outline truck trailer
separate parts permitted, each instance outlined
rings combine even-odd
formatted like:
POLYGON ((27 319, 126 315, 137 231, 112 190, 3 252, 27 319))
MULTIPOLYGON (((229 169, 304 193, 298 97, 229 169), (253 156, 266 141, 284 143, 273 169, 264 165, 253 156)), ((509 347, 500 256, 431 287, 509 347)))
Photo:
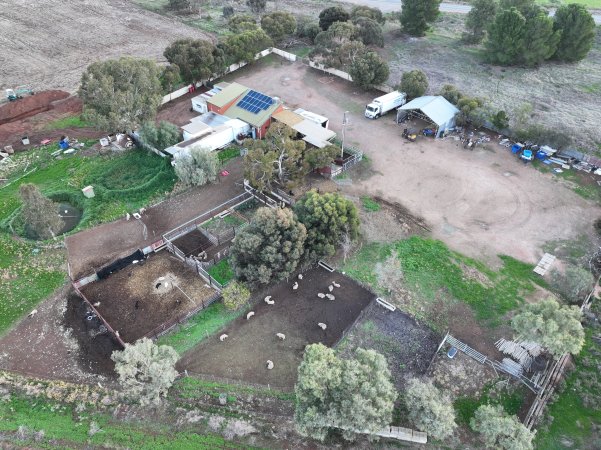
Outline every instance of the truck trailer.
POLYGON ((371 119, 376 119, 390 111, 399 107, 406 103, 407 94, 398 91, 394 91, 374 99, 371 103, 366 106, 365 113, 365 117, 371 119))

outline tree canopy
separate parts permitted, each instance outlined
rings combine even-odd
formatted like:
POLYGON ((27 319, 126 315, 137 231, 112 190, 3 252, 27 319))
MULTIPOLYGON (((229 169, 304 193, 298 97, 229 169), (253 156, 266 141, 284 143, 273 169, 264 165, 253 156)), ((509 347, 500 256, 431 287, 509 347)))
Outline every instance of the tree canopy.
POLYGON ((273 43, 270 37, 266 34, 264 30, 258 28, 245 31, 238 34, 228 36, 223 45, 226 55, 227 62, 231 64, 245 62, 249 63, 254 62, 256 54, 265 49, 272 46, 273 43))
POLYGON ((400 18, 401 24, 404 31, 413 36, 424 36, 430 25, 432 23, 437 19, 440 13, 439 10, 441 0, 402 0, 402 8, 400 18))
POLYGON ((228 21, 228 28, 234 33, 240 33, 245 31, 254 30, 258 28, 256 20, 253 16, 246 14, 237 14, 230 17, 228 21))
POLYGON ((53 238, 61 231, 64 226, 64 221, 59 215, 59 205, 43 195, 35 184, 25 183, 19 186, 19 193, 23 204, 21 212, 21 216, 25 224, 26 234, 30 237, 36 239, 48 239, 53 238))
POLYGON ((297 24, 296 20, 292 14, 285 12, 274 12, 270 14, 264 15, 261 20, 261 27, 271 38, 276 43, 282 41, 285 37, 293 35, 295 33, 297 24))
POLYGON ((473 44, 477 44, 483 41, 486 36, 486 29, 495 17, 498 10, 498 5, 497 0, 473 0, 471 9, 467 15, 465 26, 467 30, 463 37, 466 42, 473 44))
POLYGON ((572 62, 580 61, 585 58, 591 49, 595 39, 596 25, 591 14, 583 5, 575 4, 561 5, 555 14, 554 21, 554 28, 561 32, 561 37, 558 43, 554 58, 561 61, 572 62))
POLYGON ((166 148, 176 144, 181 140, 181 134, 179 128, 169 122, 162 121, 157 125, 153 122, 146 122, 141 128, 139 132, 140 140, 144 143, 158 150, 163 150, 166 148))
POLYGON ((343 8, 339 6, 335 6, 326 8, 320 12, 319 17, 319 25, 321 29, 325 31, 329 29, 332 24, 336 22, 347 22, 350 18, 350 14, 343 8))
POLYGON ((503 11, 498 14, 488 29, 488 39, 486 43, 487 56, 490 62, 505 65, 517 64, 522 54, 523 41, 526 33, 526 20, 522 14, 515 8, 503 11))
POLYGON ((279 182, 282 186, 291 185, 299 181, 307 173, 307 168, 304 164, 303 156, 306 148, 304 140, 296 140, 296 131, 282 123, 274 123, 269 127, 264 140, 255 140, 249 139, 244 142, 249 151, 244 159, 245 176, 255 188, 262 190, 271 189, 274 182, 279 182))
POLYGON ((375 432, 390 424, 394 404, 397 394, 391 381, 391 375, 384 357, 373 350, 357 349, 353 359, 340 359, 332 349, 319 343, 306 346, 303 360, 298 369, 298 380, 295 386, 296 402, 295 420, 299 433, 324 441, 330 429, 335 428, 342 430, 343 437, 348 440, 354 439, 357 433, 368 432, 375 432))
POLYGON ((305 253, 308 259, 317 259, 323 256, 332 256, 345 235, 347 232, 351 239, 355 239, 358 235, 359 229, 359 221, 357 209, 352 201, 346 199, 338 193, 328 193, 320 194, 314 190, 310 190, 294 205, 294 210, 300 222, 306 226, 307 236, 305 244, 305 253))
POLYGON ((556 51, 561 35, 561 31, 554 28, 554 22, 552 18, 548 16, 547 12, 538 7, 531 10, 531 14, 527 15, 525 25, 526 29, 522 45, 521 56, 517 61, 526 66, 534 66, 539 64, 552 57, 556 51))
POLYGON ((194 83, 211 79, 214 75, 222 72, 225 66, 225 58, 222 50, 209 41, 197 39, 181 39, 175 41, 166 48, 164 52, 164 56, 170 63, 178 66, 181 78, 187 83, 194 83))
POLYGON ((303 248, 307 234, 305 226, 299 222, 290 209, 273 209, 265 207, 259 209, 255 214, 250 224, 237 234, 231 248, 230 259, 232 267, 238 280, 254 286, 282 280, 289 276, 296 268, 303 254, 303 248))
POLYGON ((378 8, 361 5, 358 5, 353 7, 350 14, 351 18, 354 21, 362 17, 371 19, 375 21, 380 24, 385 24, 385 19, 381 10, 378 8))
POLYGON ((520 422, 516 416, 509 416, 500 405, 482 405, 476 411, 475 416, 471 421, 471 426, 474 431, 479 432, 484 441, 486 448, 490 448, 506 450, 533 450, 533 443, 534 433, 530 431, 520 422))
POLYGON ((582 313, 577 306, 562 306, 554 299, 550 298, 536 303, 524 305, 511 321, 512 327, 521 340, 535 342, 541 345, 556 357, 558 357, 567 352, 578 355, 584 344, 584 332, 581 322, 582 313))
POLYGON ((423 381, 414 378, 410 380, 407 386, 404 399, 409 414, 409 418, 415 425, 418 429, 439 440, 443 440, 452 435, 456 427, 455 418, 455 414, 451 398, 434 386, 431 380, 423 381))
POLYGON ((418 97, 424 95, 428 88, 428 80, 426 75, 423 71, 419 70, 413 70, 408 72, 404 72, 402 76, 401 81, 399 88, 402 92, 405 92, 410 99, 418 97))
POLYGON ((219 167, 219 161, 216 153, 198 146, 191 148, 188 154, 180 157, 175 160, 175 172, 179 180, 186 186, 200 186, 216 180, 219 167))
POLYGON ((139 400, 142 405, 153 404, 159 404, 161 396, 165 396, 173 383, 177 375, 175 364, 179 358, 177 352, 171 347, 162 345, 158 347, 151 339, 143 338, 132 344, 126 343, 123 351, 114 351, 111 358, 115 363, 115 370, 119 376, 119 380, 127 395, 139 400))
POLYGON ((253 12, 258 13, 262 12, 266 9, 267 0, 247 0, 247 4, 253 12))
POLYGON ((353 20, 353 22, 357 28, 357 32, 358 36, 365 45, 375 45, 380 47, 384 47, 384 39, 381 25, 376 21, 372 19, 365 17, 359 17, 353 20))
POLYGON ((383 84, 389 78, 389 68, 387 63, 376 52, 370 51, 364 51, 366 52, 359 53, 353 60, 350 66, 349 71, 354 83, 364 88, 367 88, 383 84))
POLYGON ((117 60, 108 60, 91 64, 82 75, 81 83, 78 93, 83 103, 83 115, 86 120, 105 130, 124 131, 133 130, 140 124, 154 119, 162 99, 162 89, 159 78, 160 70, 156 63, 149 60, 124 57, 117 60))

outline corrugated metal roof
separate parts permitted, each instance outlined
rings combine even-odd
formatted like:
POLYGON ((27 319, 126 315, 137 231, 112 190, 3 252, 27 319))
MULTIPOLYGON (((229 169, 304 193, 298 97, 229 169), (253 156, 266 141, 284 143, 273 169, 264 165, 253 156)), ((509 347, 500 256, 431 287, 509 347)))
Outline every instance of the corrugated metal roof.
POLYGON ((333 139, 337 135, 334 131, 324 128, 309 119, 303 119, 303 121, 293 126, 293 129, 304 135, 303 140, 308 142, 317 147, 322 148, 330 144, 329 140, 333 139))
POLYGON ((225 116, 236 119, 239 119, 253 126, 258 127, 262 126, 271 116, 276 109, 280 106, 280 101, 275 101, 269 108, 265 110, 261 110, 256 113, 252 113, 244 109, 237 106, 238 105, 233 105, 224 112, 225 116))
POLYGON ((216 94, 211 98, 207 102, 220 108, 226 105, 232 101, 236 99, 246 92, 249 88, 238 83, 234 82, 225 87, 221 92, 216 94))
POLYGON ((287 125, 291 127, 305 120, 303 117, 296 113, 289 110, 283 110, 273 115, 274 119, 287 125))
POLYGON ((456 107, 441 96, 425 96, 417 98, 397 109, 404 110, 414 110, 419 109, 435 123, 439 126, 447 124, 459 111, 456 107))
POLYGON ((212 128, 208 125, 200 121, 191 121, 190 123, 185 125, 181 127, 182 129, 183 130, 191 134, 205 133, 205 134, 210 132, 212 128))

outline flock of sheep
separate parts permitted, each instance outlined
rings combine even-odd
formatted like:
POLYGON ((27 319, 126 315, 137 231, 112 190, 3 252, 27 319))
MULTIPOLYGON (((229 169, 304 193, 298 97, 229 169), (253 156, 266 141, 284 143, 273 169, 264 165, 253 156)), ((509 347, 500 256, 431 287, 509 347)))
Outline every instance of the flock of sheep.
MULTIPOLYGON (((335 300, 335 296, 331 292, 336 288, 340 288, 341 285, 333 281, 328 287, 329 292, 325 294, 319 292, 317 295, 320 299, 326 298, 330 300, 335 300)), ((269 295, 264 298, 265 303, 269 305, 274 305, 275 301, 270 299, 273 297, 269 295)), ((274 366, 273 361, 267 359, 266 364, 267 370, 272 370, 274 366)), ((281 333, 276 333, 276 337, 280 340, 285 340, 286 338, 285 334, 281 333)), ((247 321, 255 315, 255 311, 249 311, 246 316, 247 321)), ((316 325, 325 331, 327 328, 327 324, 320 322, 316 325)), ((299 287, 299 281, 294 281, 292 288, 295 291, 297 291, 299 287)), ((229 337, 225 333, 219 336, 219 340, 223 342, 229 337)), ((298 276, 298 280, 302 280, 304 275, 300 274, 298 276)))

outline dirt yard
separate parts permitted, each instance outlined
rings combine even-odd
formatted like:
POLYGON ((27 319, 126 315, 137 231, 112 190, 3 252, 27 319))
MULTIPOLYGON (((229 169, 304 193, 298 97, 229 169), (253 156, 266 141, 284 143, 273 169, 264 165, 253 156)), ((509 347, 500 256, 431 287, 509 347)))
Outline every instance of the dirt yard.
POLYGON ((18 85, 29 84, 36 91, 47 89, 62 89, 73 93, 77 89, 82 73, 88 65, 96 61, 127 56, 149 58, 164 62, 163 51, 170 42, 180 38, 211 38, 206 34, 181 22, 142 9, 128 0, 67 0, 63 1, 43 0, 25 3, 19 0, 7 0, 2 3, 2 15, 0 19, 0 45, 2 49, 2 64, 0 68, 0 89, 13 88, 18 85))
POLYGON ((297 292, 292 289, 293 281, 280 283, 266 292, 275 301, 275 305, 267 305, 261 297, 252 308, 256 314, 248 320, 243 316, 233 322, 225 329, 200 344, 185 355, 179 363, 180 370, 186 369, 192 372, 288 389, 293 387, 297 376, 297 368, 301 360, 306 345, 318 342, 331 346, 338 341, 344 331, 358 316, 375 296, 352 280, 337 272, 331 273, 319 267, 303 274, 297 292), (334 301, 317 297, 318 292, 327 293, 329 285, 333 280, 342 286, 333 290, 334 301), (266 360, 274 361, 274 370, 266 370, 266 360), (224 332, 229 337, 222 343, 218 337, 224 332), (284 333, 285 340, 279 340, 275 333, 284 333), (324 331, 318 326, 321 321, 328 327, 324 331))
POLYGON ((99 302, 98 311, 125 342, 132 343, 161 325, 194 309, 214 294, 214 290, 207 286, 198 275, 166 251, 162 251, 147 258, 144 264, 131 265, 111 275, 107 278, 84 286, 81 290, 91 303, 99 302))
POLYGON ((37 307, 38 313, 32 318, 26 317, 9 332, 0 339, 0 368, 18 372, 35 377, 61 379, 79 382, 106 382, 108 377, 113 379, 112 364, 109 358, 112 351, 117 348, 107 334, 91 337, 86 327, 85 318, 81 309, 82 300, 70 291, 67 285, 37 307))
POLYGON ((209 210, 244 192, 241 183, 243 169, 240 159, 234 159, 225 168, 229 173, 227 177, 220 176, 218 183, 190 189, 147 209, 140 220, 120 220, 95 227, 69 236, 65 239, 71 271, 71 276, 75 279, 85 276, 118 258, 161 239, 162 234, 209 210))
POLYGON ((552 174, 543 174, 521 163, 504 148, 493 142, 474 151, 464 150, 453 140, 435 140, 421 137, 415 144, 401 139, 402 126, 395 124, 392 114, 373 122, 363 117, 364 106, 379 93, 358 92, 352 84, 332 78, 299 63, 290 63, 274 56, 249 68, 245 68, 227 77, 272 96, 278 96, 291 108, 301 107, 330 118, 330 127, 340 135, 343 112, 349 110, 350 122, 346 129, 346 142, 364 150, 371 161, 373 175, 368 178, 353 179, 354 173, 350 173, 351 185, 340 186, 342 191, 358 197, 367 194, 400 203, 414 214, 423 218, 432 230, 433 236, 442 240, 454 249, 470 256, 497 263, 496 254, 505 254, 534 264, 542 255, 541 246, 547 241, 564 239, 592 232, 592 222, 601 215, 601 209, 560 184, 552 174))
POLYGON ((352 356, 354 349, 359 348, 374 349, 385 356, 397 390, 402 391, 407 380, 424 374, 442 338, 426 326, 418 323, 412 318, 398 309, 392 312, 372 302, 366 309, 360 321, 353 326, 339 346, 343 355, 352 356))

